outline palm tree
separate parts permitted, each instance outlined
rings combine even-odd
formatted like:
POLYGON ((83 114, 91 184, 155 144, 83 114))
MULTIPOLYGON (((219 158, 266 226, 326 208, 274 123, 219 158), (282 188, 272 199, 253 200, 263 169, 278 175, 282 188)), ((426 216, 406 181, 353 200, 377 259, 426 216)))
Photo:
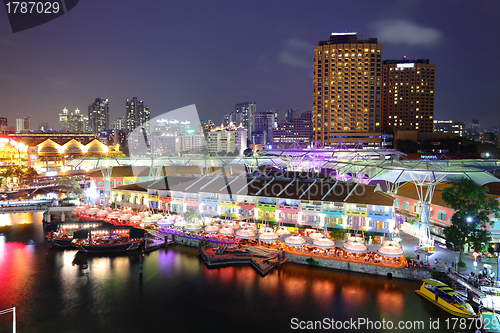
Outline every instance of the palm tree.
POLYGON ((24 176, 28 181, 30 184, 33 180, 33 178, 37 177, 39 175, 35 168, 31 167, 28 167, 25 172, 24 175, 24 176))
POLYGON ((8 166, 7 168, 2 171, 1 176, 6 179, 6 185, 8 186, 14 174, 14 170, 12 166, 8 166))
POLYGON ((16 176, 18 187, 21 183, 22 178, 25 174, 25 173, 21 166, 15 166, 13 170, 13 175, 16 176))

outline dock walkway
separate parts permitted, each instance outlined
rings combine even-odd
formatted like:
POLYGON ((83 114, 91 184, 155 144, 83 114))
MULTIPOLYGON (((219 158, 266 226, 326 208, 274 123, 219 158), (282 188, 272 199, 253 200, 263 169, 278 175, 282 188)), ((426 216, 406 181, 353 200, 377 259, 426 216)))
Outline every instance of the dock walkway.
POLYGON ((275 267, 281 265, 286 261, 284 253, 281 251, 273 251, 267 250, 265 251, 251 247, 243 247, 239 248, 235 247, 229 247, 224 244, 220 246, 214 247, 210 245, 203 246, 199 248, 199 252, 206 265, 210 267, 240 264, 249 264, 257 270, 260 274, 264 276, 275 267))
POLYGON ((145 252, 149 252, 166 246, 166 245, 171 244, 174 242, 164 235, 166 234, 164 234, 153 230, 148 230, 145 237, 146 243, 145 248, 145 252))

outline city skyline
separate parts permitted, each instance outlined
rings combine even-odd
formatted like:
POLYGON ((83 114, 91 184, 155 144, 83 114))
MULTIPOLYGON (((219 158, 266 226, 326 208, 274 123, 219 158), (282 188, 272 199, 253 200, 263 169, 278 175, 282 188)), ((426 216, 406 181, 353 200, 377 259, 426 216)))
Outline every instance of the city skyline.
POLYGON ((313 52, 318 42, 333 32, 356 31, 361 38, 377 38, 384 48, 383 59, 429 59, 436 67, 436 91, 434 119, 441 120, 449 119, 468 122, 475 116, 484 124, 498 125, 500 121, 496 107, 495 92, 499 90, 494 75, 500 64, 494 58, 498 47, 493 43, 500 6, 498 2, 484 1, 469 7, 450 1, 421 5, 420 1, 385 1, 375 4, 364 2, 356 8, 355 15, 336 15, 335 13, 353 11, 355 5, 321 2, 289 1, 284 11, 281 1, 269 3, 260 1, 242 2, 195 3, 166 5, 158 2, 153 6, 143 8, 137 3, 109 2, 101 4, 81 3, 66 15, 44 25, 15 34, 11 32, 5 11, 0 11, 0 44, 4 51, 0 56, 0 95, 3 101, 0 116, 8 118, 11 125, 19 117, 30 117, 34 127, 45 121, 55 128, 58 115, 64 107, 84 109, 97 97, 109 99, 110 120, 123 115, 123 101, 132 96, 140 96, 152 110, 151 117, 195 103, 201 117, 212 119, 216 124, 222 121, 223 114, 233 112, 235 104, 251 101, 257 102, 257 113, 276 108, 282 120, 287 109, 298 108, 301 112, 312 110, 313 52), (254 19, 255 24, 239 24, 242 13, 254 19), (141 43, 142 47, 129 50, 129 36, 141 43), (138 15, 137 24, 125 24, 132 14, 138 15), (90 17, 105 24, 98 26, 91 25, 90 17), (97 53, 96 44, 103 45, 97 53))

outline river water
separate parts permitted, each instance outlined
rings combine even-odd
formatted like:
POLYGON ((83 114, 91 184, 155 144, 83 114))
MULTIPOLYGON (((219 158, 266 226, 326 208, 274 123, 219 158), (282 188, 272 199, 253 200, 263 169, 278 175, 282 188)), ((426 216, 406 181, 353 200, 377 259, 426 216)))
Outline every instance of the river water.
MULTIPOLYGON (((174 245, 141 256, 138 252, 116 255, 87 255, 74 250, 53 249, 45 240, 41 213, 0 214, 0 310, 16 306, 17 332, 259 332, 291 332, 315 324, 307 321, 320 321, 323 325, 307 331, 331 331, 330 325, 344 325, 336 332, 474 332, 473 328, 459 330, 459 323, 445 313, 415 294, 419 282, 360 274, 288 263, 262 277, 250 267, 243 266, 208 269, 199 258, 196 248, 174 245), (422 322, 424 328, 408 328, 422 322), (398 329, 398 325, 406 325, 407 329, 398 329), (388 321, 392 322, 393 329, 389 329, 388 321)), ((12 314, 0 315, 0 332, 12 332, 12 314)))

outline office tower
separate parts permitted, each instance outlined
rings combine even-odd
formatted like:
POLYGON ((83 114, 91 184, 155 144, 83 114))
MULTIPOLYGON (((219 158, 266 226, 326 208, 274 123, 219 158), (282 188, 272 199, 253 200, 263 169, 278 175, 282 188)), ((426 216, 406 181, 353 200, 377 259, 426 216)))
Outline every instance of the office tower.
POLYGON ((63 113, 59 114, 59 130, 62 131, 76 132, 79 131, 83 132, 87 132, 88 124, 88 118, 83 116, 83 115, 78 108, 73 112, 68 112, 67 108, 63 108, 63 113))
POLYGON ((298 117, 294 117, 289 121, 278 121, 277 127, 272 132, 273 147, 278 148, 289 148, 294 142, 310 144, 313 136, 313 113, 310 111, 306 111, 298 117))
POLYGON ((109 103, 108 99, 96 98, 92 104, 88 106, 88 117, 89 129, 93 134, 98 135, 102 131, 109 129, 109 103))
POLYGON ((235 114, 240 116, 242 118, 234 120, 237 120, 232 122, 236 125, 240 125, 239 124, 238 120, 240 120, 241 123, 246 130, 247 128, 247 134, 250 139, 253 125, 252 123, 253 121, 253 116, 256 112, 256 103, 254 102, 246 102, 244 103, 236 104, 235 107, 235 114))
POLYGON ((127 99, 126 102, 127 131, 132 132, 135 128, 144 126, 150 119, 150 112, 148 106, 144 105, 143 101, 137 99, 137 97, 133 97, 131 100, 127 99))
POLYGON ((278 113, 276 109, 270 109, 269 111, 256 113, 253 115, 253 119, 252 124, 253 124, 251 141, 256 144, 266 144, 272 142, 272 131, 277 125, 278 113))
POLYGON ((299 117, 299 109, 297 108, 294 108, 287 110, 285 114, 285 121, 290 121, 294 118, 292 117, 299 117))
POLYGON ((7 118, 3 117, 0 117, 0 126, 8 126, 8 122, 7 118))
POLYGON ((404 59, 402 60, 384 60, 382 65, 383 71, 382 108, 382 130, 386 131, 401 130, 416 130, 419 132, 434 132, 434 97, 435 65, 429 63, 429 59, 424 59, 412 60, 404 59))
POLYGON ((22 130, 28 130, 32 129, 30 128, 31 126, 30 117, 24 117, 26 118, 16 119, 16 131, 18 132, 22 130))
POLYGON ((325 144, 333 144, 341 140, 345 142, 350 137, 357 141, 364 136, 368 138, 371 132, 381 132, 381 120, 380 113, 381 106, 380 95, 381 85, 382 45, 377 43, 377 39, 359 40, 356 33, 345 33, 332 33, 328 41, 320 41, 314 51, 313 84, 313 124, 314 140, 323 142, 325 144))

